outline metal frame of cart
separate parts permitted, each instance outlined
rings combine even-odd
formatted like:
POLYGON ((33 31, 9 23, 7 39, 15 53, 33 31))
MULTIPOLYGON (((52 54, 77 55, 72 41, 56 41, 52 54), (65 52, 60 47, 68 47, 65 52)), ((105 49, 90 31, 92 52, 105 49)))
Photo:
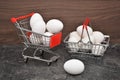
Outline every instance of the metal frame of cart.
POLYGON ((25 61, 26 62, 27 62, 29 58, 34 59, 40 60, 46 62, 47 62, 47 63, 49 66, 52 62, 57 61, 58 57, 59 59, 59 55, 54 53, 52 50, 49 50, 61 44, 61 42, 62 32, 57 33, 51 36, 46 36, 42 34, 36 33, 32 31, 31 32, 30 21, 31 16, 35 13, 33 11, 32 13, 22 16, 17 17, 13 17, 11 18, 11 22, 15 24, 13 25, 15 25, 19 36, 22 37, 23 41, 23 42, 25 46, 22 52, 22 55, 25 61), (39 50, 39 53, 41 53, 40 57, 41 56, 42 56, 42 53, 47 52, 47 54, 51 54, 53 56, 49 59, 43 59, 43 58, 36 56, 36 55, 39 50), (33 56, 25 55, 25 53, 24 55, 25 51, 26 51, 31 48, 34 48, 35 49, 32 55, 33 56), (43 37, 45 38, 44 43, 47 43, 47 45, 44 45, 42 42, 42 39, 38 39, 36 38, 41 38, 43 37), (30 39, 30 35, 34 35, 36 37, 32 37, 32 40, 36 42, 31 42, 30 39), (49 37, 50 41, 48 42, 47 38, 48 39, 49 37), (41 43, 39 43, 40 41, 41 43))

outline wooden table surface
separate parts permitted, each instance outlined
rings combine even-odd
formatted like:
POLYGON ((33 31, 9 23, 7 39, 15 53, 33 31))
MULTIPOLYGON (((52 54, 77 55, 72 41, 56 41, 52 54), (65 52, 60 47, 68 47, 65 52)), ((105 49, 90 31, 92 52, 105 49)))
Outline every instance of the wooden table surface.
POLYGON ((120 4, 120 0, 108 0, 110 1, 104 0, 82 0, 21 0, 1 0, 0 3, 0 44, 16 44, 20 43, 20 41, 17 35, 15 30, 15 26, 10 22, 10 18, 12 17, 16 17, 22 15, 24 15, 31 12, 39 12, 44 18, 45 22, 53 18, 57 18, 63 21, 64 25, 63 36, 63 40, 68 33, 76 29, 77 27, 77 26, 81 25, 85 18, 88 17, 89 17, 91 21, 92 27, 94 30, 98 30, 102 32, 111 36, 111 43, 120 43, 120 4))

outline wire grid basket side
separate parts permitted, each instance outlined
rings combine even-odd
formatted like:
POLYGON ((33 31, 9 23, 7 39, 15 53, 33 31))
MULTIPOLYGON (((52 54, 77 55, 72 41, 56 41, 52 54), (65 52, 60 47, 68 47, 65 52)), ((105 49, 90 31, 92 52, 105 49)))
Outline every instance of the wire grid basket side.
POLYGON ((47 47, 48 48, 49 47, 49 43, 50 39, 51 36, 47 36, 33 32, 31 31, 30 22, 30 18, 25 18, 25 19, 18 21, 17 25, 16 23, 18 34, 18 35, 22 37, 24 41, 23 43, 27 46, 33 47, 37 46, 38 47, 47 47), (43 40, 44 38, 44 42, 43 40))
POLYGON ((65 46, 70 54, 71 53, 76 54, 76 53, 80 54, 78 53, 91 55, 98 56, 103 56, 106 50, 109 45, 109 43, 110 37, 107 35, 104 36, 104 41, 100 44, 89 44, 78 42, 68 42, 69 36, 69 34, 64 40, 65 46))
POLYGON ((30 16, 29 18, 25 18, 25 19, 19 21, 18 23, 19 23, 21 28, 25 28, 26 29, 31 30, 30 23, 30 16))

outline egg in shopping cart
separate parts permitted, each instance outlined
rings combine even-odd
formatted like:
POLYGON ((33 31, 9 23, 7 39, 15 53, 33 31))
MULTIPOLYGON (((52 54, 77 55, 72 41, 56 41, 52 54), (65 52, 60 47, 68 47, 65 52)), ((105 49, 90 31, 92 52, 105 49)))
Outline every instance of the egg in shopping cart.
POLYGON ((30 20, 30 24, 31 28, 35 26, 33 25, 40 21, 44 21, 42 15, 39 14, 39 13, 35 13, 31 16, 30 20))
POLYGON ((93 34, 95 41, 96 45, 97 43, 101 43, 104 39, 104 34, 102 32, 98 31, 94 31, 93 34))
POLYGON ((40 34, 44 34, 44 33, 46 29, 46 25, 44 21, 40 21, 38 22, 37 22, 33 25, 32 30, 32 31, 40 34))
POLYGON ((65 65, 63 66, 65 71, 70 74, 75 75, 80 74, 84 71, 85 67, 83 62, 77 59, 71 59, 67 61, 63 64, 65 65))
POLYGON ((93 45, 92 50, 92 54, 96 55, 100 56, 98 55, 103 55, 104 51, 104 47, 100 44, 95 44, 97 45, 93 45))
POLYGON ((71 37, 69 37, 68 42, 68 46, 71 51, 76 52, 79 50, 79 46, 78 42, 81 40, 79 39, 74 36, 71 37))
POLYGON ((50 32, 45 32, 44 35, 46 36, 42 36, 42 40, 44 45, 47 46, 49 46, 50 42, 50 38, 52 38, 50 36, 54 35, 50 32))
POLYGON ((74 31, 70 33, 69 37, 76 37, 79 41, 81 38, 77 31, 74 31))
POLYGON ((31 34, 29 38, 30 42, 33 44, 38 44, 42 43, 42 39, 40 35, 31 34))
POLYGON ((46 25, 47 30, 52 33, 57 33, 61 31, 62 31, 64 25, 63 25, 62 21, 61 21, 57 19, 52 19, 48 21, 46 25))
MULTIPOLYGON (((87 32, 85 28, 84 29, 83 36, 82 33, 83 25, 79 25, 81 26, 78 26, 76 30, 79 34, 81 37, 81 34, 83 38, 87 36, 88 36, 87 32)), ((88 31, 89 35, 92 35, 93 31, 93 29, 91 27, 87 26, 88 31)))

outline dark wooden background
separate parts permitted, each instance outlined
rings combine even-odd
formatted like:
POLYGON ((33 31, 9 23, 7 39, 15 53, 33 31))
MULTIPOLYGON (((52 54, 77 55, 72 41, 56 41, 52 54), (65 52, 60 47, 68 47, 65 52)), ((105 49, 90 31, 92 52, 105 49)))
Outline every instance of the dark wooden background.
POLYGON ((102 33, 107 34, 111 36, 111 43, 120 43, 120 0, 81 0, 0 0, 0 44, 16 44, 20 43, 20 41, 17 35, 15 30, 15 26, 10 22, 10 18, 12 17, 16 17, 22 15, 24 15, 33 11, 38 12, 43 16, 45 21, 47 22, 48 20, 53 18, 57 18, 63 21, 64 23, 63 38, 71 31, 75 30, 77 26, 78 26, 83 22, 86 17, 88 17, 91 19, 91 23, 94 30, 98 30, 104 32, 102 33))

